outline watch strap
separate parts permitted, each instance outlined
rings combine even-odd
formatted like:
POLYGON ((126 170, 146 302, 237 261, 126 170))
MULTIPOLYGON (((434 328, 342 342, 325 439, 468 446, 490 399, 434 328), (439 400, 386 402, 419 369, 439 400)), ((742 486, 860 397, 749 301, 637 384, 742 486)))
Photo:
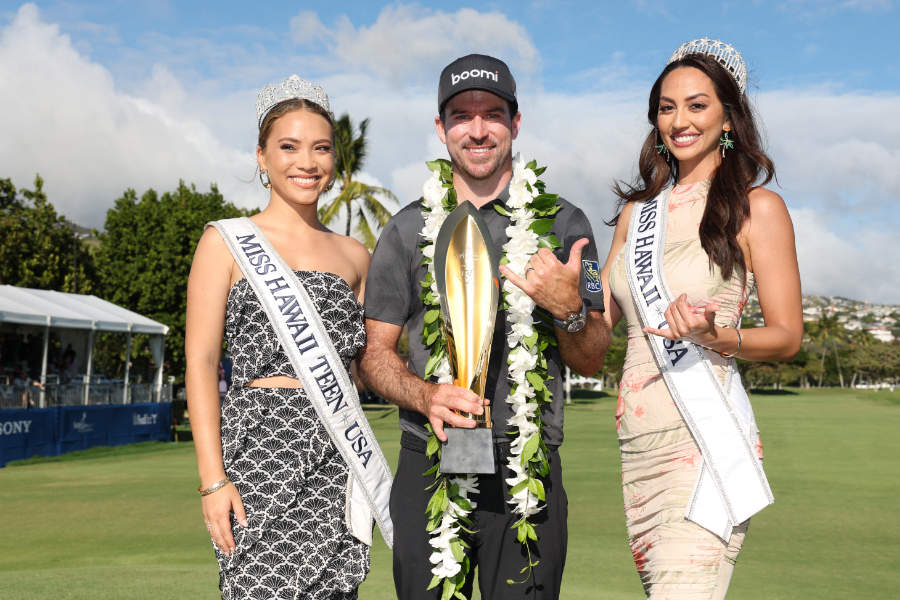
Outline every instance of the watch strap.
POLYGON ((586 318, 587 314, 587 305, 583 298, 582 301, 581 311, 571 313, 563 320, 553 317, 553 320, 556 326, 563 330, 567 330, 570 323, 580 316, 581 317, 586 318))

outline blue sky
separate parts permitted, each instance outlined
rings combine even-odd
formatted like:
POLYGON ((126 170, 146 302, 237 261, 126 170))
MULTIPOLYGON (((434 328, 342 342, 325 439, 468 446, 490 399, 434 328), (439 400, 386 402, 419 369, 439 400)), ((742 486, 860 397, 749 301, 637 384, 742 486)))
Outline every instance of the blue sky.
POLYGON ((587 211, 601 247, 608 243, 610 231, 600 221, 613 213, 612 180, 632 177, 639 142, 646 132, 646 95, 672 50, 685 40, 707 35, 729 41, 741 51, 750 69, 750 88, 778 171, 779 187, 795 220, 804 291, 900 304, 900 255, 894 242, 900 221, 900 41, 900 12, 894 0, 808 0, 676 3, 647 0, 616 2, 488 2, 483 4, 340 2, 330 3, 163 2, 137 1, 0 3, 0 129, 0 175, 26 187, 39 171, 54 203, 65 214, 84 224, 101 227, 107 209, 125 188, 167 190, 183 179, 204 188, 215 181, 230 200, 242 206, 263 205, 266 197, 253 181, 256 90, 293 72, 326 84, 336 112, 372 120, 366 178, 395 190, 404 204, 417 196, 425 175, 423 161, 445 153, 432 129, 438 72, 452 58, 474 51, 491 53, 507 60, 519 84, 523 129, 515 148, 549 166, 548 184, 587 211))

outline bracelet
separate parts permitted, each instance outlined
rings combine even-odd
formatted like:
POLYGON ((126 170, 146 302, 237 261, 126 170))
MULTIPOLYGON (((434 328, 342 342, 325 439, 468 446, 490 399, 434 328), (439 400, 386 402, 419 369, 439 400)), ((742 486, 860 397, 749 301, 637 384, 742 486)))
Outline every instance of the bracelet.
POLYGON ((733 353, 722 353, 722 356, 726 358, 733 358, 741 351, 742 341, 741 333, 739 328, 735 328, 737 336, 737 346, 733 353))
POLYGON ((206 488, 198 488, 199 496, 206 496, 215 492, 219 490, 225 486, 229 483, 231 483, 230 479, 226 476, 225 478, 214 483, 206 488))

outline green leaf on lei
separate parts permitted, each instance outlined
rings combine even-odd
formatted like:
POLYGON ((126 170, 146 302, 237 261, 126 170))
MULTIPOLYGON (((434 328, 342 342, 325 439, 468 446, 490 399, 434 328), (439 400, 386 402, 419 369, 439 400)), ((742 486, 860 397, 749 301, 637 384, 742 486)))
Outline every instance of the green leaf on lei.
POLYGON ((539 236, 541 236, 549 233, 553 226, 555 221, 554 219, 546 218, 537 219, 529 226, 529 230, 533 231, 539 236))
POLYGON ((526 378, 533 388, 537 392, 547 389, 544 382, 544 378, 541 375, 534 371, 527 371, 526 374, 526 378))
POLYGON ((535 478, 529 478, 528 483, 529 491, 537 497, 541 502, 546 500, 545 492, 543 484, 539 479, 535 478))
POLYGON ((441 446, 440 441, 435 434, 429 437, 426 447, 426 456, 430 458, 434 455, 440 450, 441 446))
POLYGON ((426 166, 432 171, 436 171, 443 172, 447 168, 452 168, 450 162, 446 159, 441 158, 429 161, 426 161, 426 166))
POLYGON ((426 363, 424 378, 426 380, 430 379, 434 374, 434 372, 438 365, 442 357, 440 353, 436 353, 431 355, 426 363))
POLYGON ((516 494, 526 488, 528 483, 527 479, 520 482, 514 486, 508 491, 511 496, 516 494))
POLYGON ((558 194, 539 194, 530 204, 536 214, 541 214, 545 211, 548 211, 552 209, 557 208, 558 194))
POLYGON ((456 587, 452 580, 448 578, 449 579, 444 579, 444 582, 442 591, 441 600, 449 600, 454 595, 456 591, 456 587))
POLYGON ((436 575, 434 575, 429 585, 426 589, 426 591, 430 590, 434 588, 438 585, 440 584, 442 578, 436 575))
POLYGON ((539 433, 534 433, 529 439, 523 447, 520 458, 522 467, 523 465, 524 467, 537 451, 541 438, 539 433))
POLYGON ((520 544, 525 542, 527 538, 526 522, 521 523, 523 524, 517 527, 517 540, 520 544))
POLYGON ((539 236, 538 242, 538 246, 543 248, 547 248, 553 250, 563 247, 559 241, 554 234, 550 233, 550 234, 539 236))

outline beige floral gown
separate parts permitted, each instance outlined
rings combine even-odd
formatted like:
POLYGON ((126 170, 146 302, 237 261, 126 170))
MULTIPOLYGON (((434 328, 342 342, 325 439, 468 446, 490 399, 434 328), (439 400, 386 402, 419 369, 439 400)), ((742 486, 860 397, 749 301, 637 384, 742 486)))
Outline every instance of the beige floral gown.
MULTIPOLYGON (((686 508, 695 484, 701 462, 700 452, 670 394, 657 366, 641 324, 627 284, 623 250, 615 259, 610 272, 610 291, 627 321, 628 343, 616 414, 616 424, 622 460, 623 495, 628 535, 635 563, 647 596, 654 600, 703 600, 724 598, 736 558, 741 548, 746 530, 746 523, 737 528, 727 544, 712 533, 685 519, 686 508)), ((664 272, 673 298, 686 292, 690 301, 714 301, 721 307, 716 314, 716 325, 732 327, 737 323, 753 283, 753 273, 748 274, 746 289, 739 269, 727 281, 723 280, 718 267, 710 268, 708 257, 701 246, 698 234, 710 181, 700 183, 675 187, 669 197, 667 230, 664 253, 664 272)), ((710 353, 714 370, 724 384, 728 360, 715 353, 710 353)))

